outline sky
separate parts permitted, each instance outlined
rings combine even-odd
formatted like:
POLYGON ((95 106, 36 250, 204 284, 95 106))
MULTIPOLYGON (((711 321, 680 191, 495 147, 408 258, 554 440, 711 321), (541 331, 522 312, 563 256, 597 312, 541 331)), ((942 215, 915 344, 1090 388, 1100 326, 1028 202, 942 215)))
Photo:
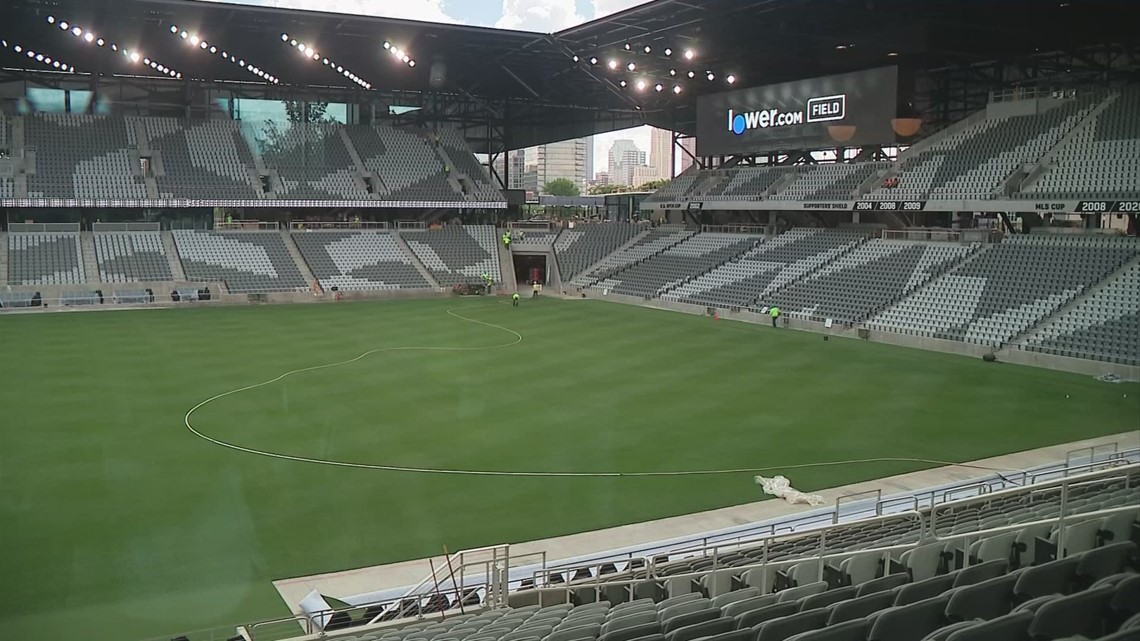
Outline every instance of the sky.
MULTIPOLYGON (((443 22, 551 33, 642 4, 649 0, 226 0, 239 4, 325 11, 359 15, 370 15, 437 22, 443 22)), ((604 169, 608 161, 608 151, 614 140, 625 138, 633 140, 638 147, 648 152, 650 144, 650 131, 647 126, 595 136, 594 159, 595 172, 604 169)))

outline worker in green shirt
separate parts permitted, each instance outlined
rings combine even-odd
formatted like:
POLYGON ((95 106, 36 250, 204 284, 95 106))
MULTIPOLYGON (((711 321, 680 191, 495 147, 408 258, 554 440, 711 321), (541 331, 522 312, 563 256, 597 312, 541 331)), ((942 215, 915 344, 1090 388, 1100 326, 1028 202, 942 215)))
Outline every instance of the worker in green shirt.
POLYGON ((515 292, 512 296, 512 306, 516 307, 519 306, 520 296, 518 292, 515 292))
POLYGON ((772 306, 769 310, 769 314, 771 318, 772 327, 777 327, 777 319, 779 318, 780 312, 779 308, 776 306, 772 306))

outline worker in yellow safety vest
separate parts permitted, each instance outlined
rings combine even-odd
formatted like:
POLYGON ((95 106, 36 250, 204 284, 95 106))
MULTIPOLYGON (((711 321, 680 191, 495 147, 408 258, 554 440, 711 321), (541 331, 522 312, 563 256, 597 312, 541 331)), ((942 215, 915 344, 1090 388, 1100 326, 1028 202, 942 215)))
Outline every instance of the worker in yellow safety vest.
POLYGON ((772 306, 769 310, 769 314, 771 318, 772 327, 777 327, 777 320, 780 315, 780 309, 776 306, 772 306))

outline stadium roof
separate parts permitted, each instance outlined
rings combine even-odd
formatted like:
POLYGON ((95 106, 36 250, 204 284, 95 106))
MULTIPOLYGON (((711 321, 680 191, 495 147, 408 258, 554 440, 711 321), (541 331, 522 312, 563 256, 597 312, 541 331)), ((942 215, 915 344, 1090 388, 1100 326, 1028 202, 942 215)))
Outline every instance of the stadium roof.
MULTIPOLYGON (((734 74, 737 88, 893 64, 912 72, 997 59, 1015 59, 1049 49, 1074 49, 1108 42, 1136 45, 1140 3, 1130 0, 753 0, 659 0, 552 34, 189 0, 28 0, 0 7, 0 37, 74 66, 77 72, 109 75, 181 73, 185 79, 263 83, 268 75, 284 86, 366 88, 422 92, 433 91, 432 75, 445 68, 445 79, 436 89, 484 100, 512 100, 531 103, 534 123, 567 121, 563 106, 585 109, 596 131, 647 122, 691 132, 696 95, 730 89, 727 78, 734 74), (138 63, 109 50, 110 43, 141 53, 138 63), (302 55, 292 41, 312 48, 318 60, 302 55), (410 57, 407 63, 384 49, 385 42, 410 57), (329 66, 351 72, 358 80, 351 80, 329 66), (195 35, 209 46, 192 45, 195 35), (146 58, 158 65, 156 70, 144 64, 146 58), (96 39, 107 41, 100 52, 96 39)), ((44 70, 42 64, 18 55, 9 46, 0 58, 5 66, 44 70)))

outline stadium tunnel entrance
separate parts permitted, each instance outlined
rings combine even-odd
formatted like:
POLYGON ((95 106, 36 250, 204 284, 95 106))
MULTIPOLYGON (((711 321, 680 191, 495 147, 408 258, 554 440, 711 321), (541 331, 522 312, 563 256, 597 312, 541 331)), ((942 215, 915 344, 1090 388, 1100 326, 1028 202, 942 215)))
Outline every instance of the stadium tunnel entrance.
POLYGON ((536 280, 545 285, 549 284, 547 265, 547 258, 545 254, 512 253, 516 282, 520 288, 531 285, 536 280))

